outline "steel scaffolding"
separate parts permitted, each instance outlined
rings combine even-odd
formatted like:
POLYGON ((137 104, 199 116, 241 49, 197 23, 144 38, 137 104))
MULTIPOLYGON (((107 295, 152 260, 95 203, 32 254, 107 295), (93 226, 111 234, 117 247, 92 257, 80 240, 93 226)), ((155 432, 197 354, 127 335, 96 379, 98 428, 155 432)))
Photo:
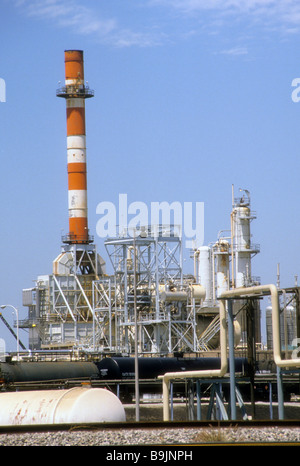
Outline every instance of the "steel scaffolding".
POLYGON ((105 247, 114 271, 112 277, 95 281, 93 291, 93 299, 96 319, 95 323, 98 328, 97 335, 102 335, 101 341, 95 338, 95 344, 105 345, 115 352, 132 354, 134 350, 135 337, 138 339, 138 350, 140 354, 151 353, 165 354, 182 351, 200 351, 196 331, 195 304, 188 290, 190 283, 184 279, 182 269, 182 242, 179 230, 174 226, 164 226, 160 225, 156 227, 145 227, 131 231, 123 231, 121 236, 109 238, 105 241, 105 247), (137 315, 138 335, 135 335, 135 315, 137 315))

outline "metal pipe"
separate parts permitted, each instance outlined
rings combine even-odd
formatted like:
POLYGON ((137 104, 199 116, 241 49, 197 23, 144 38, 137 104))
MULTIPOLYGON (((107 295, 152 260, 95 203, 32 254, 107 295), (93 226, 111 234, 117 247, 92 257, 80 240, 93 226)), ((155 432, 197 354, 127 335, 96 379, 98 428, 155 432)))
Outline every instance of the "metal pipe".
POLYGON ((273 344, 273 353, 274 361, 277 367, 277 381, 278 403, 278 411, 279 419, 284 419, 284 402, 282 382, 282 368, 293 368, 300 367, 300 358, 282 359, 281 352, 280 329, 280 315, 279 296, 277 287, 273 284, 263 285, 259 286, 235 289, 223 293, 221 297, 224 299, 229 299, 235 297, 259 295, 266 293, 271 294, 272 316, 273 344))
POLYGON ((279 367, 284 367, 288 368, 293 367, 300 367, 300 358, 282 359, 281 353, 280 330, 280 315, 279 296, 277 287, 273 284, 269 284, 265 285, 261 285, 252 287, 242 288, 237 288, 233 290, 229 290, 223 293, 220 298, 224 299, 228 299, 236 297, 248 296, 259 295, 266 293, 271 295, 272 316, 273 338, 273 352, 274 360, 275 364, 279 367))
MULTIPOLYGON (((224 292, 220 297, 219 307, 220 321, 220 336, 221 358, 221 365, 220 369, 214 370, 209 370, 191 371, 167 373, 160 377, 163 382, 163 416, 165 421, 169 421, 169 388, 170 380, 188 378, 201 378, 220 377, 224 376, 227 371, 227 330, 225 304, 225 300, 246 296, 256 296, 266 293, 271 295, 272 313, 273 339, 273 354, 275 363, 279 372, 281 368, 300 367, 300 358, 288 359, 282 359, 281 355, 280 334, 279 300, 277 287, 272 284, 243 288, 237 288, 224 292)), ((280 419, 283 415, 282 400, 280 400, 280 419)))
POLYGON ((234 319, 232 305, 232 300, 228 300, 228 332, 229 354, 230 378, 230 395, 231 417, 232 420, 236 420, 236 404, 235 385, 236 387, 235 378, 235 369, 234 346, 234 319))
POLYGON ((134 234, 134 246, 133 250, 134 256, 134 308, 135 330, 135 342, 134 346, 135 350, 135 405, 136 419, 137 423, 140 419, 139 398, 139 377, 138 354, 138 324, 137 319, 138 321, 137 306, 137 256, 135 231, 134 234))
POLYGON ((169 411, 169 398, 170 380, 176 379, 191 378, 201 378, 220 377, 224 376, 227 371, 228 364, 227 359, 227 337, 226 314, 225 303, 221 300, 219 304, 220 326, 220 335, 221 357, 221 363, 219 369, 204 370, 196 371, 172 372, 167 373, 160 377, 158 377, 162 379, 163 387, 163 415, 164 421, 169 421, 170 414, 169 411))
POLYGON ((196 250, 194 253, 194 273, 195 281, 198 285, 199 275, 199 250, 196 250))

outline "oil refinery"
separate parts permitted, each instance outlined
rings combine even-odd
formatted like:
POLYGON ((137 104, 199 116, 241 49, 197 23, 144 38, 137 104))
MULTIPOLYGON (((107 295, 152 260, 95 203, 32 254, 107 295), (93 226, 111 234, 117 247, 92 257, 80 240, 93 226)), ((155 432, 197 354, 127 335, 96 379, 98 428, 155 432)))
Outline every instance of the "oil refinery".
MULTIPOLYGON (((134 356, 138 356, 140 363, 140 379, 149 381, 142 386, 147 391, 155 379, 152 390, 162 390, 162 377, 170 373, 163 381, 164 395, 170 387, 165 381, 190 378, 202 371, 206 382, 211 375, 223 377, 228 371, 227 358, 233 360, 226 352, 228 347, 235 352, 235 371, 246 375, 252 383, 256 374, 268 373, 276 381, 276 366, 297 368, 299 363, 291 355, 293 342, 299 333, 299 286, 282 289, 277 285, 280 319, 278 329, 276 323, 274 289, 265 287, 253 273, 252 261, 260 251, 260 246, 252 240, 251 225, 257 214, 252 209, 250 192, 246 189, 239 189, 237 197, 232 186, 232 209, 228 217, 229 230, 220 230, 214 243, 190 249, 190 274, 183 274, 183 248, 179 225, 143 225, 131 231, 125 228, 114 237, 105 238, 100 255, 93 237, 89 234, 88 219, 87 152, 85 120, 85 103, 95 95, 85 82, 83 52, 79 50, 65 50, 65 84, 56 91, 56 96, 65 101, 66 117, 69 233, 63 237, 61 250, 53 261, 51 275, 41 274, 34 279, 34 286, 22 290, 23 306, 29 310, 27 318, 19 321, 18 326, 29 331, 29 345, 18 354, 18 362, 1 362, 0 373, 3 385, 54 380, 74 379, 131 381, 134 377, 134 356), (261 331, 261 299, 269 295, 273 300, 267 310, 267 348, 263 347, 261 331), (232 309, 232 334, 228 322, 230 318, 221 312, 225 304, 232 309), (108 275, 106 264, 108 260, 114 272, 108 275), (223 331, 228 324, 229 344, 223 331), (279 359, 279 353, 285 355, 284 363, 279 359), (224 362, 225 372, 217 372, 224 362), (280 335, 280 349, 278 345, 277 329, 280 335)), ((297 382, 292 388, 297 391, 297 382)))
MULTIPOLYGON (((66 101, 69 222, 69 233, 62 238, 62 250, 53 262, 53 274, 37 276, 35 287, 23 290, 23 305, 28 307, 28 319, 19 324, 29 329, 29 350, 72 348, 81 352, 111 354, 133 354, 135 338, 135 308, 137 312, 139 354, 167 355, 177 353, 197 353, 216 348, 218 344, 219 321, 218 310, 218 295, 232 287, 250 286, 258 283, 257 278, 252 276, 252 259, 259 251, 259 245, 251 243, 251 221, 256 217, 251 210, 249 191, 243 190, 239 199, 233 197, 230 237, 218 237, 215 244, 191 250, 191 263, 193 274, 184 276, 182 266, 182 239, 175 225, 144 225, 132 232, 125 229, 116 237, 106 239, 104 243, 106 254, 113 267, 114 275, 107 275, 104 259, 98 253, 88 228, 87 199, 87 174, 85 123, 85 100, 94 97, 94 91, 85 86, 83 56, 82 51, 65 51, 65 86, 57 90, 56 95, 66 101), (151 234, 156 227, 156 235, 151 234)), ((256 313, 257 342, 260 343, 260 311, 258 306, 256 313)), ((236 327, 237 337, 241 331, 241 323, 237 322, 236 327)))

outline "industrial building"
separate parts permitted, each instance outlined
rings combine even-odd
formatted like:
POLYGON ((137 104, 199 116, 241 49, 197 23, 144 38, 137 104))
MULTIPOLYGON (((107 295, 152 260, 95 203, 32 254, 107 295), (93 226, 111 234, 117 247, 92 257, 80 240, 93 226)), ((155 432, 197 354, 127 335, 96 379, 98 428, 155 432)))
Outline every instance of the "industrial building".
POLYGON ((84 75, 83 51, 78 50, 65 50, 65 84, 56 91, 56 96, 65 101, 66 117, 69 233, 63 237, 61 250, 53 261, 52 274, 37 276, 34 287, 23 289, 23 305, 29 309, 27 318, 17 323, 18 328, 28 329, 29 343, 19 362, 19 350, 17 363, 1 362, 0 373, 3 385, 37 383, 48 385, 50 381, 72 380, 75 385, 81 378, 106 383, 107 377, 117 378, 116 386, 125 381, 125 395, 132 389, 132 379, 137 376, 137 366, 132 366, 139 359, 141 378, 147 390, 163 383, 164 418, 169 419, 169 391, 173 380, 189 380, 192 404, 194 399, 193 378, 197 378, 197 391, 202 383, 218 389, 219 382, 230 371, 230 394, 233 407, 237 389, 235 383, 236 371, 246 377, 253 393, 256 373, 271 373, 270 389, 277 370, 277 382, 280 410, 283 403, 282 376, 287 366, 296 375, 292 382, 298 386, 298 370, 300 364, 294 354, 300 333, 299 290, 297 283, 291 288, 281 290, 279 276, 277 285, 261 285, 260 278, 253 274, 252 260, 260 251, 260 246, 252 240, 251 225, 256 216, 251 205, 250 191, 240 188, 237 197, 232 186, 232 209, 228 217, 229 229, 220 231, 213 243, 194 247, 190 251, 191 274, 183 274, 183 250, 181 225, 163 224, 141 225, 133 229, 124 226, 115 236, 106 238, 99 254, 93 237, 89 233, 88 218, 87 155, 86 144, 85 101, 94 97, 94 91, 87 86, 84 75), (266 311, 267 348, 262 348, 261 321, 261 300, 268 296, 271 302, 266 311), (114 271, 108 275, 104 254, 114 271), (45 359, 45 355, 55 358, 56 363, 45 359), (71 356, 74 360, 66 362, 66 355, 71 356))
MULTIPOLYGON (((94 97, 94 92, 86 84, 84 76, 83 51, 67 50, 65 54, 65 85, 57 90, 56 95, 66 101, 69 222, 69 233, 62 238, 62 250, 53 261, 53 274, 37 276, 35 287, 23 290, 23 305, 28 307, 28 318, 20 322, 20 327, 29 329, 29 350, 73 349, 81 352, 109 354, 133 354, 137 330, 138 352, 142 355, 167 355, 177 353, 197 353, 209 351, 218 347, 219 321, 218 298, 223 292, 233 288, 258 285, 261 280, 252 274, 252 259, 260 250, 260 246, 252 241, 251 223, 257 216, 251 209, 250 192, 246 189, 240 189, 236 198, 232 186, 232 210, 230 214, 230 228, 224 237, 220 232, 215 243, 192 249, 190 253, 192 274, 184 275, 182 266, 183 262, 182 239, 177 225, 144 225, 132 232, 125 228, 115 237, 105 239, 103 250, 113 266, 113 275, 106 275, 105 260, 99 255, 93 238, 89 234, 88 226, 86 132, 85 125, 85 100, 94 97)), ((245 345, 250 328, 247 319, 247 300, 235 303, 235 321, 236 344, 245 345)), ((259 299, 250 304, 255 307, 255 344, 261 343, 261 316, 259 299)), ((295 290, 291 289, 288 309, 289 315, 285 321, 286 328, 290 328, 291 319, 297 320, 295 290)), ((267 322, 268 348, 272 348, 270 326, 267 322)), ((289 330, 289 346, 297 334, 296 330, 289 330)))

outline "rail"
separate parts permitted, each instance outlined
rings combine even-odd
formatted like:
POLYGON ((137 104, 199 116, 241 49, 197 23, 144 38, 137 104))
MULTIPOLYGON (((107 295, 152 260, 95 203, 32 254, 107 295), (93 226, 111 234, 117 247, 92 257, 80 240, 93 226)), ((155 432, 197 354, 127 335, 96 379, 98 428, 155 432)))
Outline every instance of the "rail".
POLYGON ((62 236, 62 242, 66 244, 72 244, 76 243, 81 244, 88 244, 93 243, 94 239, 94 236, 89 235, 85 236, 81 235, 78 235, 71 233, 70 234, 62 236))
MULTIPOLYGON (((163 462, 179 459, 183 461, 186 455, 186 460, 200 461, 202 452, 199 448, 203 447, 230 446, 228 447, 289 446, 299 447, 299 440, 290 440, 289 433, 293 434, 300 426, 300 421, 295 420, 281 421, 235 421, 234 425, 229 421, 177 421, 165 422, 148 420, 144 421, 108 422, 77 424, 21 425, 0 426, 0 434, 5 434, 5 442, 9 442, 9 437, 13 435, 13 446, 24 445, 24 438, 21 434, 29 434, 32 439, 32 445, 39 445, 39 438, 47 433, 47 443, 49 447, 53 435, 53 445, 59 446, 56 433, 60 433, 60 445, 78 445, 78 435, 86 436, 88 446, 98 446, 97 453, 100 459, 106 460, 113 457, 131 459, 132 463, 135 455, 139 454, 139 464, 149 464, 149 458, 163 462), (120 439, 129 434, 134 429, 136 440, 132 445, 126 441, 120 443, 120 439), (247 440, 248 429, 251 429, 258 440, 247 440), (116 440, 107 445, 107 437, 112 431, 116 440), (166 431, 173 434, 167 443, 164 435, 166 431), (183 431, 187 442, 180 440, 180 436, 183 431), (266 435, 268 430, 272 431, 268 439, 266 435), (171 441, 172 437, 179 440, 171 441), (146 457, 147 463, 143 462, 146 457), (142 440, 138 441, 140 435, 142 440), (148 434, 152 432, 152 437, 148 434)), ((215 454, 215 449, 211 452, 215 454)))
POLYGON ((73 85, 69 85, 67 86, 63 86, 56 90, 56 96, 59 97, 68 98, 73 97, 90 98, 94 96, 94 90, 92 90, 87 86, 82 85, 78 85, 72 86, 73 85))

